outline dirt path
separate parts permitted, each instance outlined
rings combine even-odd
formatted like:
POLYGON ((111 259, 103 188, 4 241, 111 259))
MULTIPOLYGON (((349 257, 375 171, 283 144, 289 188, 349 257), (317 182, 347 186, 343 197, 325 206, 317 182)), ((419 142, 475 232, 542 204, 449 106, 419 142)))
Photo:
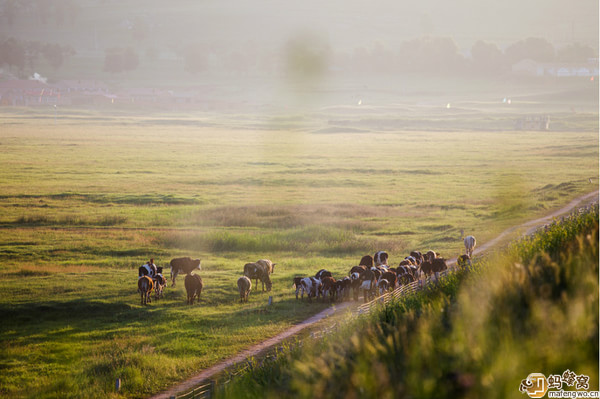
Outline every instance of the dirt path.
POLYGON ((353 302, 345 302, 333 306, 295 325, 289 329, 277 335, 251 347, 241 352, 237 355, 220 362, 213 366, 204 370, 191 378, 169 389, 151 397, 151 399, 168 399, 178 393, 189 391, 194 387, 209 379, 229 367, 241 362, 250 357, 255 356, 288 338, 319 321, 353 305, 353 302))
POLYGON ((496 245, 504 239, 510 234, 520 229, 526 229, 523 235, 528 235, 533 233, 538 228, 552 222, 553 219, 570 213, 573 209, 591 204, 598 201, 599 191, 593 192, 577 198, 572 201, 564 207, 544 217, 524 223, 522 224, 508 229, 503 232, 497 237, 475 249, 474 254, 478 254, 487 250, 496 245))
MULTIPOLYGON (((168 399, 178 393, 189 391, 189 390, 223 371, 227 368, 241 362, 250 357, 255 356, 288 338, 293 336, 308 327, 321 320, 345 309, 353 305, 353 302, 345 302, 333 306, 305 320, 285 331, 277 335, 251 347, 235 356, 222 361, 213 366, 206 369, 189 379, 174 386, 167 390, 153 396, 149 399, 168 399)), ((520 229, 526 229, 525 234, 530 234, 539 227, 549 223, 555 218, 570 213, 575 207, 585 206, 598 201, 599 191, 596 191, 575 199, 564 207, 542 218, 536 219, 508 229, 503 232, 497 237, 476 248, 473 254, 478 254, 485 251, 499 243, 509 235, 520 229)), ((454 263, 456 258, 449 260, 449 263, 454 263)))

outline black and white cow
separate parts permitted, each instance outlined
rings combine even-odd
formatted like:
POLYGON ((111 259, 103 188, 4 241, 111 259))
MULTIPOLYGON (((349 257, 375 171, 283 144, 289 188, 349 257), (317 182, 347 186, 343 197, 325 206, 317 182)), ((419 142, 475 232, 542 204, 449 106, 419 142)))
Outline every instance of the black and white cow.
POLYGON ((389 283, 387 279, 381 278, 377 281, 377 287, 379 290, 379 295, 382 295, 389 290, 390 283, 389 283))
POLYGON ((153 259, 150 259, 150 261, 140 267, 139 266, 138 273, 139 277, 145 276, 149 276, 150 278, 154 279, 157 273, 157 268, 153 261, 153 259))
POLYGON ((322 284, 320 280, 314 277, 307 277, 301 279, 300 283, 301 295, 301 300, 303 300, 304 294, 306 291, 308 298, 309 303, 314 297, 318 299, 321 295, 322 288, 322 284))
POLYGON ((375 290, 377 281, 374 272, 371 270, 366 270, 360 277, 360 286, 359 290, 363 292, 364 302, 368 302, 369 297, 373 296, 374 290, 375 290))
POLYGON ((388 256, 387 252, 383 251, 380 251, 376 252, 373 258, 374 260, 375 266, 379 266, 384 265, 387 269, 388 265, 388 256))
POLYGON ((315 276, 317 279, 321 280, 325 277, 332 277, 332 273, 329 271, 325 269, 322 269, 318 271, 315 276))

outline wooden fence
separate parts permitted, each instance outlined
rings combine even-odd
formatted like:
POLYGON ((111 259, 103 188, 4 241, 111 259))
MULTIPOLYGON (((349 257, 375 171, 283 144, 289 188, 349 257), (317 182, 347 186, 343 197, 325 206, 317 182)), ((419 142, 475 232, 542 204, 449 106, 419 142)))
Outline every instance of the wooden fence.
POLYGON ((178 394, 170 397, 170 399, 207 399, 211 398, 213 392, 215 387, 214 380, 199 386, 194 387, 193 389, 187 392, 178 394))

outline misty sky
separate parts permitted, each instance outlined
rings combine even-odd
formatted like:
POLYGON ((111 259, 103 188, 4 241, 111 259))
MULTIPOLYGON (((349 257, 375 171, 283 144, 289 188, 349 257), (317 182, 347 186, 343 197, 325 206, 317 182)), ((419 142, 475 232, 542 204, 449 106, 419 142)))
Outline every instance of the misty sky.
POLYGON ((50 15, 46 24, 40 24, 32 14, 40 12, 24 6, 16 23, 11 26, 5 23, 0 24, 0 33, 5 36, 15 36, 33 40, 53 41, 72 45, 79 50, 103 50, 120 39, 122 44, 127 28, 125 21, 143 21, 148 27, 148 34, 140 45, 172 46, 184 42, 205 42, 231 46, 251 42, 257 46, 276 46, 294 36, 309 33, 316 36, 339 51, 349 51, 360 46, 371 46, 374 42, 394 48, 403 41, 427 35, 452 37, 462 49, 469 49, 477 39, 494 43, 502 48, 513 42, 528 37, 544 38, 557 46, 576 42, 598 48, 598 0, 421 0, 417 1, 383 0, 333 0, 327 1, 313 0, 293 1, 271 0, 231 0, 227 1, 205 0, 201 1, 177 0, 166 2, 159 0, 144 0, 113 1, 90 0, 74 2, 79 9, 74 23, 54 23, 54 10, 46 10, 50 15))

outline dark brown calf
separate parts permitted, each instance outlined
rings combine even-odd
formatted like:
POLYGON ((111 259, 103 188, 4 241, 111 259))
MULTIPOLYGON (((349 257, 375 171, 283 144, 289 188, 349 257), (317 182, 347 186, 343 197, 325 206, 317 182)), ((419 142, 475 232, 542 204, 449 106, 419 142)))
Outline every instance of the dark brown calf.
POLYGON ((323 300, 329 294, 330 300, 332 303, 335 299, 335 292, 336 294, 335 285, 336 281, 333 277, 327 276, 322 278, 321 279, 323 294, 323 300))
POLYGON ((171 271, 172 286, 174 286, 176 277, 180 273, 189 274, 196 270, 201 270, 201 259, 192 259, 189 257, 183 257, 181 258, 175 258, 170 261, 171 271))
POLYGON ((422 263, 420 267, 421 271, 426 275, 430 275, 432 274, 441 272, 447 269, 446 261, 442 258, 435 258, 431 261, 427 260, 422 263))
POLYGON ((372 256, 370 255, 366 255, 362 257, 359 263, 359 265, 365 266, 366 267, 370 269, 370 268, 374 266, 374 260, 372 256))
POLYGON ((194 301, 196 297, 199 304, 201 294, 203 287, 203 283, 201 278, 199 275, 191 274, 186 275, 184 283, 185 285, 187 296, 187 304, 193 305, 194 301))
POLYGON ((240 302, 248 302, 249 292, 250 294, 251 288, 252 286, 251 281, 247 276, 243 276, 238 279, 237 284, 240 295, 240 302))

